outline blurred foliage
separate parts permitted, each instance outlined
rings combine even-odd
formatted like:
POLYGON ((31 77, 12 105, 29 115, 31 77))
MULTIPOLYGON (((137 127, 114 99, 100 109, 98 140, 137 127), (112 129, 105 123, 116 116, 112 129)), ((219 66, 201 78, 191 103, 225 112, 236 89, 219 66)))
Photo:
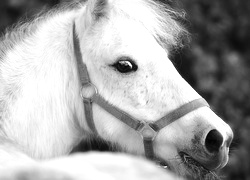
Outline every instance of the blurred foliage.
POLYGON ((181 62, 186 62, 183 64, 189 64, 190 69, 187 70, 185 66, 180 66, 180 71, 184 73, 184 77, 190 77, 195 87, 210 103, 212 107, 232 128, 235 134, 235 138, 232 144, 231 154, 229 163, 222 173, 227 176, 225 179, 240 180, 250 180, 250 160, 249 156, 250 146, 250 115, 250 53, 250 1, 246 0, 234 1, 236 0, 182 0, 182 5, 186 12, 191 34, 193 34, 193 40, 189 49, 184 50, 181 62))
MULTIPOLYGON (((191 85, 203 96, 208 100, 212 107, 232 128, 235 134, 235 138, 232 144, 231 155, 229 163, 224 169, 222 173, 226 180, 250 180, 250 160, 249 156, 250 148, 250 113, 250 14, 250 0, 209 0, 187 0, 171 1, 166 2, 186 11, 187 19, 185 24, 192 35, 192 41, 186 48, 175 54, 174 61, 178 70, 191 85)), ((17 21, 21 17, 30 17, 40 11, 58 4, 63 1, 71 1, 69 0, 1 0, 0 7, 0 32, 17 21)))

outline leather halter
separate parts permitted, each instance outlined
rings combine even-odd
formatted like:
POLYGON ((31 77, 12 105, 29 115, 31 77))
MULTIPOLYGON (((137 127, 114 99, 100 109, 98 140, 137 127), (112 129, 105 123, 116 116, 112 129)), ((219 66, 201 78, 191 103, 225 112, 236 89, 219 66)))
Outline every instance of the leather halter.
POLYGON ((88 72, 86 64, 83 63, 80 48, 79 38, 77 36, 75 29, 75 23, 73 26, 73 41, 75 57, 76 58, 82 90, 90 88, 95 92, 89 97, 85 97, 81 92, 81 96, 83 100, 84 105, 85 117, 88 125, 91 130, 94 134, 98 135, 93 118, 92 103, 95 103, 101 107, 106 111, 131 128, 138 132, 141 136, 143 140, 145 155, 148 159, 152 159, 152 160, 156 159, 154 152, 153 146, 153 142, 159 131, 163 128, 187 114, 197 109, 205 106, 209 107, 208 103, 202 98, 194 100, 179 107, 158 120, 153 122, 146 122, 135 118, 131 116, 125 112, 112 105, 108 102, 99 94, 97 89, 91 82, 88 72))

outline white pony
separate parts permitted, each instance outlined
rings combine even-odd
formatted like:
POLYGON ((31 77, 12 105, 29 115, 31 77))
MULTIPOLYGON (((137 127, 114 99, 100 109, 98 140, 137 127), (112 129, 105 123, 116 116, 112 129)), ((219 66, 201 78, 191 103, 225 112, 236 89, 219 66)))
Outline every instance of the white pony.
POLYGON ((0 165, 4 166, 27 162, 32 159, 39 160, 53 158, 68 154, 82 140, 87 140, 92 134, 97 134, 104 139, 116 144, 124 151, 131 154, 142 155, 148 152, 150 158, 158 161, 181 176, 199 176, 206 177, 216 170, 225 166, 228 160, 229 146, 233 137, 232 129, 224 122, 208 107, 204 100, 197 102, 201 98, 178 73, 168 57, 172 47, 178 46, 185 31, 175 20, 177 13, 152 0, 90 0, 86 3, 79 4, 67 8, 56 10, 40 17, 30 23, 22 25, 4 36, 0 46, 0 165), (89 77, 89 87, 81 86, 81 76, 89 77), (138 127, 134 128, 130 123, 138 123, 138 127), (92 120, 88 122, 86 118, 92 116, 92 120), (79 67, 82 63, 87 69, 79 67))

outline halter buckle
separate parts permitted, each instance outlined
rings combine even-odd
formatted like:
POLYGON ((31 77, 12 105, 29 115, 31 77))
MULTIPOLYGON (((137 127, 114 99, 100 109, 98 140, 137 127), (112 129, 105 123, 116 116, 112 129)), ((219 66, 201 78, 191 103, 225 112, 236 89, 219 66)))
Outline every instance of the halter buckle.
POLYGON ((98 91, 96 86, 90 82, 83 84, 82 85, 80 94, 82 99, 84 100, 88 100, 88 101, 92 99, 97 93, 98 95, 98 91))
POLYGON ((150 125, 150 123, 144 122, 141 127, 142 128, 139 128, 138 132, 140 133, 141 137, 145 140, 149 140, 153 141, 157 135, 158 131, 157 133, 150 125))

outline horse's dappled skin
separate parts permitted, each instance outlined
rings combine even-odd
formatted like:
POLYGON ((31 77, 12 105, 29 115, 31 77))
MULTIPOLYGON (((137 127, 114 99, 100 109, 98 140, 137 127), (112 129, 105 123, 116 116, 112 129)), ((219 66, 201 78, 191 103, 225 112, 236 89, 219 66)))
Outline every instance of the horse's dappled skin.
MULTIPOLYGON (((134 117, 147 122, 153 122, 186 103, 201 98, 178 73, 168 57, 171 48, 176 47, 180 44, 181 38, 186 32, 174 19, 177 13, 166 9, 161 5, 150 0, 90 0, 85 4, 80 4, 76 7, 62 10, 51 13, 28 25, 24 25, 14 32, 6 35, 1 47, 0 58, 0 104, 1 114, 0 135, 8 145, 15 144, 15 149, 34 159, 45 159, 59 156, 69 153, 82 139, 87 141, 92 132, 86 124, 82 100, 80 95, 81 88, 78 71, 73 48, 73 26, 75 25, 77 34, 80 41, 80 49, 82 57, 82 61, 86 64, 91 81, 96 87, 99 93, 106 101, 134 117), (21 35, 25 35, 23 39, 19 39, 21 35)), ((169 169, 183 176, 195 176, 195 174, 201 174, 205 176, 212 171, 224 167, 228 160, 228 151, 233 135, 229 126, 224 122, 208 107, 203 107, 189 113, 162 129, 156 137, 154 143, 155 154, 166 163, 169 169)), ((123 151, 134 154, 143 155, 144 151, 140 134, 127 126, 101 108, 93 102, 93 118, 98 133, 102 138, 120 146, 123 151)), ((2 152, 6 149, 3 143, 2 152)))

